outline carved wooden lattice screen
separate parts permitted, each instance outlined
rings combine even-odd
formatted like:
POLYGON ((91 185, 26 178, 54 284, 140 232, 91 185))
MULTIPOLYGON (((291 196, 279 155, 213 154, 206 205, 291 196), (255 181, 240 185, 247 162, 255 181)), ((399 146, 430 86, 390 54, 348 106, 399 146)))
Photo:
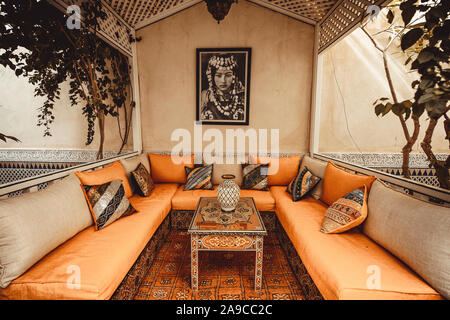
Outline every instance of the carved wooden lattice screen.
MULTIPOLYGON (((100 21, 100 26, 101 30, 99 32, 102 37, 106 40, 110 42, 119 49, 121 49, 125 53, 130 56, 132 56, 132 46, 130 40, 130 35, 134 33, 134 30, 119 19, 116 15, 108 6, 103 6, 104 10, 106 14, 106 19, 100 21)), ((76 5, 80 6, 81 0, 55 0, 50 2, 63 11, 66 12, 68 6, 72 5, 76 5)), ((81 20, 82 18, 82 11, 81 13, 81 20)))
POLYGON ((383 0, 342 0, 333 7, 323 20, 319 24, 320 31, 319 42, 319 53, 337 40, 341 38, 351 31, 355 25, 359 23, 366 14, 367 8, 372 5, 380 6, 387 1, 383 0))
POLYGON ((305 17, 317 22, 321 20, 333 6, 337 1, 337 0, 277 0, 260 0, 258 1, 250 0, 251 2, 258 3, 264 5, 264 3, 269 4, 271 8, 276 9, 278 8, 284 10, 290 11, 290 12, 299 16, 305 17))
POLYGON ((105 2, 131 26, 137 29, 142 26, 142 22, 154 18, 154 22, 162 18, 182 10, 186 8, 201 2, 201 0, 105 0, 105 2))

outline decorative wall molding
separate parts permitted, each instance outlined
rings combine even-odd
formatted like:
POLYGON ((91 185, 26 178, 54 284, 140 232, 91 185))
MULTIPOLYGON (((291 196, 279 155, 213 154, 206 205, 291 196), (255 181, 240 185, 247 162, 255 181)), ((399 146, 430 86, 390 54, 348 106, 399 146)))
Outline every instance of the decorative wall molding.
MULTIPOLYGON (((30 162, 47 163, 51 162, 74 163, 82 163, 91 162, 96 160, 97 150, 81 150, 77 149, 55 150, 29 149, 0 149, 0 162, 30 162)), ((110 151, 103 151, 104 158, 109 158, 117 155, 118 151, 110 151)), ((122 153, 127 153, 125 149, 122 153)))
MULTIPOLYGON (((434 203, 445 205, 450 207, 450 194, 448 190, 441 189, 437 179, 434 175, 434 170, 427 168, 410 168, 411 179, 407 179, 402 176, 401 168, 396 164, 397 168, 376 167, 372 167, 362 163, 350 162, 351 160, 345 159, 347 154, 325 153, 320 154, 314 154, 314 158, 324 161, 332 161, 345 170, 352 173, 358 174, 373 175, 389 185, 394 189, 413 196, 415 198, 434 203)), ((384 154, 358 154, 358 156, 371 155, 382 158, 384 154)), ((386 154, 386 155, 395 158, 401 154, 386 154)), ((439 158, 446 156, 441 154, 439 158)))
MULTIPOLYGON (((327 156, 336 159, 378 170, 379 171, 402 177, 402 153, 321 153, 327 156)), ((412 180, 436 187, 440 187, 440 184, 435 174, 435 169, 429 167, 426 154, 412 153, 410 156, 410 168, 409 172, 412 180)), ((446 154, 437 154, 436 157, 440 160, 445 160, 448 155, 446 154)))
POLYGON ((17 177, 6 183, 0 184, 0 198, 11 197, 24 193, 35 192, 44 188, 55 181, 64 178, 72 172, 79 171, 89 171, 104 167, 116 161, 129 158, 140 154, 134 151, 130 152, 125 152, 118 155, 105 158, 101 160, 96 160, 85 163, 78 164, 74 163, 45 163, 7 162, 0 162, 3 168, 0 168, 0 180, 12 173, 11 170, 20 170, 15 172, 17 174, 28 175, 25 177, 17 177))
MULTIPOLYGON (((325 153, 321 152, 321 154, 337 159, 371 168, 402 168, 402 153, 325 153)), ((425 154, 419 153, 410 153, 410 168, 429 168, 427 158, 425 154)), ((448 156, 448 154, 436 154, 437 160, 445 160, 448 156)))
MULTIPOLYGON (((40 150, 8 149, 4 149, 0 151, 0 185, 44 174, 53 172, 81 164, 96 161, 97 150, 40 150)), ((109 158, 117 155, 118 151, 104 151, 104 159, 109 158)))

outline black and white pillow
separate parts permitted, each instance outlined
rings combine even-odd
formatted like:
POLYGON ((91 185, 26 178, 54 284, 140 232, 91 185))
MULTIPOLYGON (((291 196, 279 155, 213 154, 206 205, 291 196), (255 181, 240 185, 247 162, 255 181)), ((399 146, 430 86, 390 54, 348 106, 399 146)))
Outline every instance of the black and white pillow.
POLYGON ((150 175, 150 174, 142 163, 140 163, 137 167, 131 174, 133 177, 135 182, 136 182, 140 195, 146 197, 150 196, 151 193, 155 187, 154 183, 150 175))
POLYGON ((136 211, 132 206, 127 198, 122 184, 122 180, 118 179, 101 185, 83 185, 84 190, 95 225, 96 230, 99 230, 107 226, 121 217, 132 213, 136 211))
POLYGON ((267 176, 269 164, 242 164, 243 182, 241 188, 242 189, 264 190, 268 190, 268 180, 267 176))
POLYGON ((202 166, 193 168, 185 167, 186 179, 186 183, 184 187, 185 191, 189 190, 200 189, 213 190, 213 186, 211 181, 212 177, 213 166, 211 163, 210 165, 202 166))
POLYGON ((292 201, 298 201, 307 196, 311 190, 313 190, 316 185, 320 182, 321 178, 313 175, 308 169, 309 168, 305 167, 301 172, 299 171, 297 175, 289 184, 286 190, 288 193, 292 195, 292 201))

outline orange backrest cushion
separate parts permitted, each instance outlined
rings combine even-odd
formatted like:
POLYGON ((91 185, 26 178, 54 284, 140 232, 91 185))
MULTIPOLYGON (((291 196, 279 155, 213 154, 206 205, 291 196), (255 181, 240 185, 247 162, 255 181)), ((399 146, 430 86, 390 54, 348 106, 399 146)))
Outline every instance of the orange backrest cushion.
POLYGON ((84 185, 99 185, 119 179, 121 180, 124 188, 125 194, 127 198, 131 197, 133 194, 132 189, 127 178, 125 170, 121 163, 118 161, 116 161, 111 164, 103 168, 99 169, 89 172, 81 172, 79 171, 75 172, 80 181, 84 185))
POLYGON ((367 188, 367 192, 369 192, 371 185, 375 181, 376 177, 374 176, 358 175, 346 172, 346 171, 338 167, 330 162, 328 162, 323 180, 323 190, 321 200, 329 205, 333 204, 336 201, 350 192, 356 189, 365 185, 367 188))
POLYGON ((185 183, 186 181, 185 166, 190 167, 194 167, 194 155, 183 156, 182 161, 180 164, 174 162, 171 155, 165 155, 149 153, 150 164, 151 170, 151 175, 154 182, 161 183, 185 183))
POLYGON ((301 155, 295 155, 295 156, 275 158, 265 157, 256 157, 256 164, 264 164, 269 163, 268 172, 268 185, 273 186, 286 186, 295 178, 298 173, 299 168, 301 159, 301 155), (278 170, 275 172, 272 171, 276 170, 276 166, 273 162, 278 160, 278 170))

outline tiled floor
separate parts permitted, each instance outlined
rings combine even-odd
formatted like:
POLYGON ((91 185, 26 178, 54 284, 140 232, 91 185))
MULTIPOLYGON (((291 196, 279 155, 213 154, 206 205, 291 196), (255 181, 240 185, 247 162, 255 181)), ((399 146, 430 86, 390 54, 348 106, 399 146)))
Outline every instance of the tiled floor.
POLYGON ((304 299, 299 283, 293 274, 275 235, 269 232, 264 241, 263 289, 261 293, 254 292, 254 272, 255 254, 251 252, 210 252, 200 251, 199 256, 199 290, 193 293, 190 287, 190 238, 185 231, 172 230, 168 236, 166 241, 144 279, 135 298, 139 300, 235 300, 247 299, 296 300, 304 299))

